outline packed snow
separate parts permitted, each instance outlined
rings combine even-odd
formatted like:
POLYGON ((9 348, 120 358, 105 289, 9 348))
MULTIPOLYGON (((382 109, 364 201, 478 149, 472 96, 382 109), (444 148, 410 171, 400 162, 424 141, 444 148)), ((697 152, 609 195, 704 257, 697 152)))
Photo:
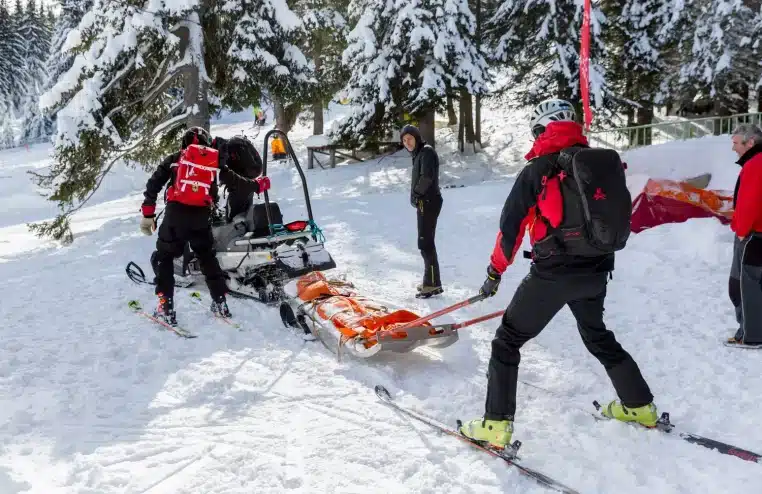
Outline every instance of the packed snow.
MULTIPOLYGON (((5 283, 0 310, 0 494, 222 493, 428 493, 539 493, 547 491, 505 464, 395 412, 377 400, 372 387, 381 383, 402 403, 449 423, 482 415, 486 388, 486 367, 497 322, 491 321, 462 330, 459 341, 449 348, 341 361, 319 342, 306 342, 294 331, 283 327, 277 310, 246 300, 229 300, 240 331, 208 315, 208 293, 202 288, 203 304, 194 304, 187 289, 176 290, 179 322, 200 336, 187 341, 130 312, 126 302, 136 298, 149 311, 155 302, 151 287, 132 284, 123 269, 132 260, 147 270, 156 239, 139 233, 139 208, 147 173, 124 166, 115 170, 90 204, 73 217, 74 243, 66 248, 32 236, 24 224, 52 217, 56 210, 32 185, 26 172, 48 166, 50 146, 41 145, 7 151, 0 158, 0 275, 5 283)), ((762 353, 724 348, 720 342, 734 331, 733 311, 726 292, 733 233, 713 218, 657 227, 634 236, 618 258, 606 305, 605 321, 642 368, 659 405, 681 428, 759 452, 762 448, 758 409, 762 353)), ((337 168, 306 171, 315 216, 337 265, 334 275, 344 275, 366 295, 426 314, 474 295, 483 281, 504 200, 530 144, 523 114, 485 111, 484 131, 489 144, 482 153, 465 157, 456 152, 451 129, 438 130, 444 203, 436 238, 446 293, 427 302, 413 298, 423 265, 416 247, 415 214, 407 200, 410 159, 405 150, 363 163, 343 162, 337 168)), ((515 438, 523 441, 522 461, 585 493, 758 493, 762 467, 654 432, 591 419, 592 401, 615 397, 603 368, 584 348, 570 313, 564 309, 522 352, 515 438)), ((711 188, 732 189, 738 170, 727 136, 661 145, 625 153, 635 197, 640 176, 680 178, 712 171, 711 188)), ((269 163, 273 199, 280 202, 286 220, 304 218, 301 186, 289 162, 269 163)), ((460 321, 505 308, 529 264, 520 258, 505 274, 497 296, 453 314, 450 320, 460 321)), ((234 115, 212 125, 214 135, 255 134, 253 123, 234 115)), ((298 126, 289 134, 304 166, 309 129, 298 126)))

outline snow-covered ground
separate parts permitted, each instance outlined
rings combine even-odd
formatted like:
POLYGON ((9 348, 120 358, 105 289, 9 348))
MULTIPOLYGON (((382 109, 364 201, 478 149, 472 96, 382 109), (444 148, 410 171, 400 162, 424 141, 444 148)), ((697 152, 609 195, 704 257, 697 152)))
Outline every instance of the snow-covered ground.
MULTIPOLYGON (((504 464, 392 411, 377 400, 372 386, 383 383, 398 400, 449 423, 482 415, 486 386, 485 372, 496 321, 462 330, 460 341, 447 349, 340 362, 322 344, 306 342, 281 324, 277 310, 233 298, 230 309, 245 328, 240 332, 213 319, 180 288, 176 296, 180 322, 200 335, 194 340, 181 339, 130 313, 126 304, 132 298, 153 305, 152 289, 129 282, 123 268, 132 259, 146 268, 156 240, 138 233, 139 210, 146 173, 125 168, 115 171, 93 202, 74 217, 75 243, 63 248, 30 235, 24 223, 49 218, 56 208, 39 196, 25 171, 46 167, 49 146, 5 152, 0 159, 0 273, 3 284, 0 338, 0 494, 223 493, 538 493, 546 491, 504 464)), ((641 366, 661 408, 683 429, 762 451, 759 405, 762 353, 726 349, 720 343, 733 329, 732 309, 726 293, 733 234, 714 219, 704 219, 652 229, 632 237, 628 248, 619 255, 606 306, 606 322, 641 366)), ((462 187, 446 188, 437 236, 445 295, 423 302, 412 297, 423 265, 416 247, 415 213, 406 199, 410 160, 404 151, 378 160, 307 172, 315 216, 342 273, 366 293, 423 313, 449 305, 476 293, 483 280, 502 205, 529 144, 522 114, 486 113, 488 146, 481 155, 464 157, 446 149, 454 140, 441 130, 442 184, 462 187)), ((604 370, 583 346, 570 313, 565 309, 522 353, 515 438, 523 441, 523 461, 586 493, 759 493, 762 467, 652 432, 590 418, 591 402, 614 397, 604 370)), ((635 194, 645 176, 677 178, 713 171, 712 188, 731 189, 738 171, 728 137, 713 137, 625 153, 635 194)), ((295 170, 282 163, 270 167, 274 199, 280 201, 286 219, 302 217, 301 190, 295 170)), ((453 314, 456 321, 503 309, 529 266, 522 258, 506 272, 498 296, 453 314)), ((212 132, 226 136, 252 129, 251 121, 233 116, 216 123, 212 132)), ((307 128, 299 127, 290 134, 304 165, 307 128)))

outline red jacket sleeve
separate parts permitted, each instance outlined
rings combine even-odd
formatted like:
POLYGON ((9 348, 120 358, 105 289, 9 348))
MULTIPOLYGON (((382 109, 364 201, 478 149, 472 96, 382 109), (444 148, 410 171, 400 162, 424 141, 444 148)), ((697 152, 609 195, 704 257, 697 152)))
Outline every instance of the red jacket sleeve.
POLYGON ((758 156, 754 158, 745 164, 741 172, 740 183, 735 210, 731 224, 731 229, 741 238, 748 236, 755 227, 759 228, 762 223, 762 156, 758 156))
POLYGON ((519 231, 514 240, 515 242, 511 248, 511 254, 510 259, 506 257, 503 245, 504 241, 503 232, 498 232, 496 241, 490 260, 491 265, 496 271, 502 275, 505 271, 513 262, 517 251, 521 245, 523 240, 523 236, 530 217, 529 214, 522 222, 520 226, 519 231))

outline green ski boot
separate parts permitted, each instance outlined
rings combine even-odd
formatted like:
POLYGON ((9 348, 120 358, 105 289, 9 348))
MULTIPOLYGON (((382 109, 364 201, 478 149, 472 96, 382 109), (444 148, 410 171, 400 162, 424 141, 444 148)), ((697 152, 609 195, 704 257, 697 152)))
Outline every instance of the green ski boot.
POLYGON ((498 420, 475 419, 461 425, 457 430, 466 437, 481 443, 488 443, 492 446, 499 449, 510 448, 513 429, 513 422, 509 420, 497 421, 498 420))
POLYGON ((636 408, 628 408, 616 400, 614 400, 607 405, 601 408, 601 414, 606 417, 626 422, 635 422, 646 427, 651 428, 656 427, 659 417, 656 406, 652 403, 636 408))

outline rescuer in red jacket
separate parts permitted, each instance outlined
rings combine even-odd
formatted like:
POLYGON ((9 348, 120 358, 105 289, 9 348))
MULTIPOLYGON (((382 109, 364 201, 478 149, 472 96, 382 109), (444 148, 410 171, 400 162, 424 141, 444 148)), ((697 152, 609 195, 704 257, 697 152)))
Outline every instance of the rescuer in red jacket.
POLYGON ((762 130, 754 124, 742 124, 734 132, 731 138, 734 150, 739 157, 737 162, 741 167, 734 194, 734 213, 731 224, 731 230, 736 234, 729 282, 729 291, 731 300, 734 304, 739 327, 735 335, 728 340, 729 344, 750 345, 762 345, 762 130))
MULTIPOLYGON (((499 233, 481 293, 491 296, 496 294, 502 274, 512 262, 521 244, 525 230, 529 231, 533 262, 529 273, 517 288, 493 340, 489 366, 484 417, 465 422, 458 430, 467 437, 499 447, 508 445, 512 437, 521 346, 537 336, 563 307, 568 305, 577 322, 577 328, 586 347, 603 365, 619 397, 603 407, 602 413, 610 418, 653 426, 658 418, 652 394, 637 364, 604 323, 603 314, 607 282, 614 265, 614 252, 599 253, 588 240, 589 235, 575 235, 591 207, 598 207, 599 216, 607 216, 608 225, 626 237, 630 231, 631 199, 624 176, 624 166, 616 152, 590 149, 570 103, 562 100, 546 100, 535 108, 530 124, 535 139, 531 152, 525 157, 530 161, 518 175, 502 210, 499 233), (587 163, 598 172, 589 183, 602 177, 612 179, 591 193, 590 201, 598 204, 585 206, 579 197, 578 180, 567 174, 569 153, 600 157, 596 163, 587 163)), ((572 157, 572 162, 579 166, 583 158, 572 157)))

